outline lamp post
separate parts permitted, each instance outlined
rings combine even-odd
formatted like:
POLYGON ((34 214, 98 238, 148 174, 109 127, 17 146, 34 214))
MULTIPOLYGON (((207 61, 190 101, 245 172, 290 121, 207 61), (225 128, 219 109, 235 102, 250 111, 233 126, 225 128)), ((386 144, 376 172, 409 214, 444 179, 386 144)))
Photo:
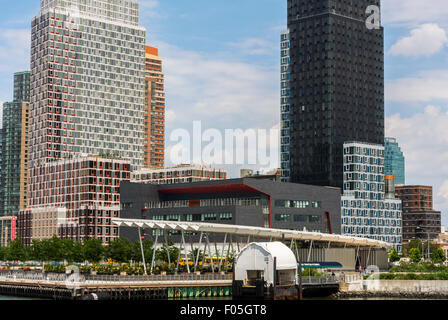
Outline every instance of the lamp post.
MULTIPOLYGON (((423 228, 421 227, 416 227, 415 232, 416 230, 416 234, 419 233, 418 238, 422 239, 422 256, 424 259, 424 241, 423 243, 424 233, 425 233, 423 228)), ((430 246, 429 242, 430 238, 429 233, 430 232, 426 231, 427 237, 427 258, 429 261, 430 257, 430 246)))

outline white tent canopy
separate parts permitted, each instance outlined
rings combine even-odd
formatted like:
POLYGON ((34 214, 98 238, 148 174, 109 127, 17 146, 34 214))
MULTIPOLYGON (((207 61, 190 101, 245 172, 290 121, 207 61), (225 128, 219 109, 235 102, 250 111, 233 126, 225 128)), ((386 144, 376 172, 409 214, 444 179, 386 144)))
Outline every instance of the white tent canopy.
POLYGON ((307 240, 312 241, 336 243, 352 246, 392 249, 392 244, 378 240, 356 237, 352 237, 334 234, 329 234, 292 230, 287 230, 235 225, 225 224, 219 224, 196 222, 172 221, 147 220, 139 219, 132 219, 112 218, 112 223, 121 226, 168 230, 176 230, 190 232, 200 232, 209 233, 228 234, 249 237, 247 236, 276 240, 282 239, 300 241, 307 240))
POLYGON ((259 243, 253 242, 244 247, 238 255, 236 259, 235 268, 235 280, 240 280, 245 281, 250 280, 250 277, 260 277, 269 284, 273 283, 275 278, 274 271, 278 270, 279 282, 288 283, 290 284, 295 283, 297 275, 297 261, 294 254, 287 246, 280 242, 267 242, 259 243), (275 260, 275 269, 274 266, 274 258, 275 260))
POLYGON ((245 250, 249 250, 249 249, 254 247, 258 247, 265 251, 269 255, 276 258, 277 262, 277 267, 276 265, 277 270, 282 270, 293 269, 297 268, 297 261, 294 254, 287 246, 280 242, 263 242, 261 243, 252 243, 243 248, 239 254, 238 257, 245 254, 245 250))

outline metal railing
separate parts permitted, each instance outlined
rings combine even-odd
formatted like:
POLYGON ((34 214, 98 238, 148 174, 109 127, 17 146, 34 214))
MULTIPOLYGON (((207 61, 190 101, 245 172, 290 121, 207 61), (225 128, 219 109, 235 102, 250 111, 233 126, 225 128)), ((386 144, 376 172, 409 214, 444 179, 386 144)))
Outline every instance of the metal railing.
MULTIPOLYGON (((0 280, 4 279, 9 280, 27 280, 36 281, 61 282, 74 281, 75 279, 79 282, 94 283, 126 283, 157 282, 199 281, 233 281, 232 274, 228 273, 223 274, 219 273, 214 274, 210 273, 201 274, 193 273, 188 274, 186 273, 171 275, 109 275, 75 274, 55 273, 33 272, 29 272, 5 270, 0 270, 0 280)), ((323 284, 332 284, 339 283, 343 281, 347 282, 359 280, 359 274, 347 275, 343 277, 334 276, 318 277, 302 276, 302 284, 314 285, 323 284)))
POLYGON ((323 284, 336 284, 341 282, 341 280, 340 278, 335 276, 321 277, 309 277, 306 276, 302 277, 302 284, 314 285, 323 284))
POLYGON ((360 274, 358 273, 354 274, 351 274, 343 275, 341 278, 342 281, 346 283, 354 282, 357 281, 362 280, 362 278, 360 274))
MULTIPOLYGON (((232 274, 195 274, 192 273, 188 274, 166 275, 103 275, 79 274, 79 282, 104 282, 112 283, 129 282, 164 282, 187 281, 219 281, 232 280, 232 274)), ((73 274, 66 274, 34 272, 6 271, 2 270, 0 273, 0 279, 15 280, 47 281, 56 282, 65 282, 78 277, 73 277, 73 274)))

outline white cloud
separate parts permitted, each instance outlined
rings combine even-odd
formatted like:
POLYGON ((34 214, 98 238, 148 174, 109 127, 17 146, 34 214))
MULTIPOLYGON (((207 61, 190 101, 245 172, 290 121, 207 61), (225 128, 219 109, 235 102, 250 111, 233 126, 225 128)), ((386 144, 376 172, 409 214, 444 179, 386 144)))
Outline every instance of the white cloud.
POLYGON ((441 28, 436 24, 424 24, 417 28, 412 30, 410 36, 400 39, 397 43, 393 45, 389 52, 393 55, 416 56, 430 55, 440 51, 448 42, 448 39, 445 30, 441 28))
POLYGON ((177 116, 175 112, 173 110, 167 109, 165 112, 165 119, 167 122, 171 122, 175 121, 175 120, 177 116))
POLYGON ((432 23, 437 22, 445 26, 448 19, 448 7, 446 4, 446 0, 391 0, 384 0, 382 3, 382 10, 383 22, 397 24, 412 25, 414 26, 419 24, 431 22, 432 23))
MULTIPOLYGON (((403 117, 398 114, 386 118, 386 135, 397 138, 398 142, 401 147, 406 159, 406 184, 413 184, 432 185, 434 189, 434 208, 443 212, 448 212, 448 117, 448 108, 444 108, 437 106, 429 105, 425 107, 424 112, 417 113, 409 117, 403 117)), ((444 223, 448 222, 444 216, 444 223)))
MULTIPOLYGON (((170 140, 171 133, 176 129, 182 128, 188 131, 193 137, 193 121, 201 120, 202 133, 209 129, 216 129, 225 137, 225 129, 264 129, 269 130, 279 124, 279 103, 280 99, 279 86, 279 70, 267 68, 254 64, 235 61, 234 57, 224 58, 219 58, 209 54, 185 50, 165 43, 158 43, 159 54, 163 59, 163 63, 167 101, 166 105, 167 111, 166 124, 167 130, 167 152, 168 158, 176 142, 170 140)), ((243 152, 247 155, 252 155, 256 150, 252 147, 247 146, 245 150, 236 150, 236 152, 243 152)), ((273 148, 277 151, 279 142, 275 140, 273 148)), ((201 147, 208 146, 205 141, 201 147)), ((193 145, 193 141, 191 140, 190 149, 193 145)), ((237 173, 235 168, 233 176, 237 173)), ((174 163, 179 161, 169 161, 174 163)))
POLYGON ((152 9, 157 7, 159 4, 158 0, 140 0, 139 3, 140 10, 141 9, 148 8, 152 9))
POLYGON ((220 59, 213 56, 186 50, 164 43, 158 43, 159 53, 164 60, 163 65, 165 74, 167 101, 167 110, 171 110, 176 115, 173 121, 167 122, 167 126, 172 129, 182 127, 189 129, 193 120, 202 120, 203 126, 208 127, 212 126, 219 129, 228 128, 268 128, 279 122, 279 101, 280 97, 279 88, 279 71, 277 67, 273 69, 262 67, 255 64, 244 63, 237 61, 220 59))
POLYGON ((427 71, 423 71, 412 77, 393 79, 395 80, 387 80, 385 87, 385 95, 387 101, 408 102, 430 102, 433 100, 448 100, 448 70, 431 70, 427 71))
POLYGON ((29 70, 30 66, 30 53, 31 33, 31 29, 0 29, 0 71, 13 72, 29 70))
POLYGON ((159 5, 159 1, 157 0, 139 0, 139 5, 140 15, 143 21, 144 20, 148 18, 152 18, 158 16, 158 14, 156 10, 157 9, 159 5))
POLYGON ((252 55, 264 55, 277 54, 279 49, 278 50, 278 45, 274 45, 266 40, 259 38, 250 38, 237 42, 232 42, 227 44, 231 46, 241 50, 243 54, 252 55))

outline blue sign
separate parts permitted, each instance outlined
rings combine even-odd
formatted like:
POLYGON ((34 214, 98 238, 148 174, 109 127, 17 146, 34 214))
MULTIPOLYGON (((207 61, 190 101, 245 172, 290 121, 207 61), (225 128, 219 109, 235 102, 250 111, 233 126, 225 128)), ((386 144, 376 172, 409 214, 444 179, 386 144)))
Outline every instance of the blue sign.
POLYGON ((342 268, 342 266, 340 263, 336 262, 306 262, 308 263, 303 263, 301 264, 302 268, 320 268, 325 269, 342 268))

